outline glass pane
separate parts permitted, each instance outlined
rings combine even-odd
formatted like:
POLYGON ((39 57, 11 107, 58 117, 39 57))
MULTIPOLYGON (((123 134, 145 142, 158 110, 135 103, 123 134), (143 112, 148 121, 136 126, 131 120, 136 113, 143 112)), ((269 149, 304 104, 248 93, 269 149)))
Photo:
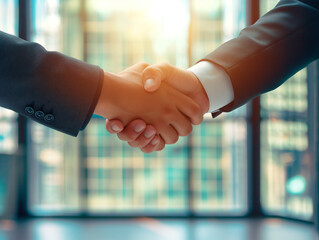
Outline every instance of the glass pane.
POLYGON ((3 218, 9 218, 9 219, 13 218, 16 211, 16 203, 15 199, 16 195, 15 193, 17 189, 16 188, 17 181, 16 168, 17 162, 14 155, 3 154, 5 155, 0 155, 0 219, 3 218))
MULTIPOLYGON (((312 178, 313 160, 310 156, 309 128, 310 120, 308 116, 308 100, 307 69, 303 69, 296 74, 280 87, 273 91, 262 96, 261 99, 261 114, 263 118, 261 129, 261 182, 262 190, 261 194, 262 206, 266 213, 278 215, 294 217, 307 220, 311 220, 313 213, 312 186, 313 186, 312 178)), ((272 0, 261 0, 261 12, 264 14, 275 6, 279 2, 272 0)))
MULTIPOLYGON (((9 110, 0 107, 0 153, 5 153, 9 154, 15 152, 17 148, 17 126, 16 122, 17 114, 9 110)), ((0 3, 0 30, 8 33, 16 35, 18 30, 17 11, 17 0, 2 0, 0 3)))
POLYGON ((204 124, 195 127, 192 139, 193 145, 193 160, 192 189, 194 196, 193 206, 195 211, 202 214, 222 213, 226 214, 239 215, 244 214, 247 210, 247 130, 246 119, 233 121, 227 120, 219 122, 213 121, 208 121, 204 124))
MULTIPOLYGON (((194 193, 193 208, 198 213, 204 214, 215 212, 228 212, 232 214, 243 214, 247 209, 247 150, 246 146, 247 142, 247 128, 246 121, 241 118, 247 117, 247 107, 244 106, 234 112, 220 115, 217 122, 209 120, 194 129, 194 133, 192 138, 193 148, 193 163, 192 190, 194 193)), ((192 5, 191 38, 191 62, 193 64, 217 48, 224 42, 237 36, 241 29, 245 27, 246 17, 246 0, 237 0, 227 1, 193 0, 192 5)))
POLYGON ((32 40, 41 44, 48 50, 61 52, 69 56, 79 59, 83 59, 83 37, 81 21, 80 0, 31 0, 32 18, 31 16, 32 28, 32 40))
POLYGON ((313 162, 310 158, 308 139, 308 127, 306 122, 302 121, 287 121, 276 118, 262 121, 261 131, 262 137, 261 147, 262 167, 262 206, 267 213, 296 217, 309 220, 312 216, 313 212, 312 190, 313 182, 312 184, 311 174, 313 167, 313 162))
POLYGON ((189 9, 188 0, 177 0, 173 1, 169 0, 133 0, 121 0, 117 1, 111 0, 88 0, 86 5, 87 15, 86 27, 85 32, 87 36, 87 60, 91 63, 99 65, 106 71, 118 72, 140 61, 145 61, 151 64, 166 61, 174 65, 181 67, 188 67, 188 43, 189 9))
POLYGON ((226 1, 222 0, 192 0, 192 11, 191 34, 191 61, 193 65, 198 61, 217 48, 223 43, 233 38, 239 34, 240 30, 244 28, 246 23, 246 0, 230 0, 226 1))
POLYGON ((283 118, 284 117, 289 117, 298 116, 303 118, 307 117, 308 106, 308 102, 307 77, 307 69, 303 69, 297 73, 281 86, 275 90, 266 94, 261 97, 261 101, 262 117, 274 117, 274 116, 283 118))
MULTIPOLYGON (((74 138, 43 126, 30 120, 29 129, 30 136, 29 161, 29 196, 30 200, 29 208, 32 213, 37 215, 73 213, 80 210, 80 172, 79 163, 80 159, 79 150, 79 138, 74 138)), ((32 18, 32 40, 37 42, 44 46, 47 50, 59 51, 65 54, 79 59, 83 59, 83 49, 82 28, 80 20, 80 0, 31 0, 32 18)))
POLYGON ((0 218, 4 213, 4 211, 7 206, 6 207, 6 202, 8 195, 8 178, 7 174, 8 166, 6 159, 4 157, 0 156, 0 218))
POLYGON ((2 108, 0 108, 0 153, 11 154, 15 153, 18 147, 17 138, 18 133, 17 132, 17 114, 10 110, 2 108))
POLYGON ((17 148, 17 125, 15 121, 10 121, 0 120, 0 152, 9 154, 15 152, 17 148))
POLYGON ((272 9, 278 4, 279 0, 260 0, 260 15, 264 15, 265 14, 272 9))
POLYGON ((74 212, 80 209, 80 180, 78 144, 78 139, 52 130, 34 122, 30 122, 29 125, 30 132, 29 133, 30 138, 29 141, 30 146, 28 155, 30 175, 29 176, 29 209, 36 215, 74 212))
POLYGON ((18 0, 1 0, 0 3, 0 30, 8 33, 16 35, 18 31, 18 16, 17 18, 18 12, 18 7, 17 9, 18 0))
POLYGON ((188 157, 187 138, 181 139, 176 146, 168 147, 164 152, 149 154, 145 154, 128 146, 128 145, 117 140, 105 131, 105 121, 96 118, 88 127, 86 131, 86 145, 82 147, 87 148, 86 167, 87 165, 87 206, 89 212, 100 214, 104 212, 112 213, 116 212, 127 213, 140 213, 144 212, 151 213, 164 213, 184 211, 187 210, 187 161, 188 157))
MULTIPOLYGON (((17 126, 16 122, 17 114, 9 110, 0 107, 0 154, 12 154, 16 152, 17 148, 17 126)), ((0 30, 12 34, 17 34, 18 30, 17 11, 17 0, 0 0, 0 30)), ((8 191, 9 185, 8 177, 9 167, 10 163, 5 156, 0 155, 0 218, 4 213, 5 209, 9 207, 6 201, 8 199, 9 189, 8 191)))

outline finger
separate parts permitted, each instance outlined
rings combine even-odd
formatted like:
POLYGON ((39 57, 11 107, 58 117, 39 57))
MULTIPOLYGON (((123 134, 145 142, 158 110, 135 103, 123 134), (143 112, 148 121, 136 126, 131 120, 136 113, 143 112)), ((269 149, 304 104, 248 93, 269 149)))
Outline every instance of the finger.
POLYGON ((173 144, 177 142, 179 137, 179 136, 176 130, 171 125, 167 125, 165 126, 158 129, 160 129, 159 134, 162 138, 166 144, 173 144))
POLYGON ((195 75, 190 71, 184 69, 178 68, 167 63, 161 63, 159 64, 151 65, 144 70, 142 79, 145 89, 152 92, 158 89, 162 82, 165 81, 169 85, 185 94, 189 94, 193 92, 199 86, 199 81, 195 75), (146 83, 148 79, 153 79, 147 83, 146 83))
POLYGON ((117 134, 118 138, 123 141, 133 141, 138 138, 146 127, 146 123, 142 120, 133 120, 126 126, 124 130, 117 134))
POLYGON ((145 90, 149 92, 153 92, 157 90, 160 86, 162 81, 166 81, 171 74, 172 69, 174 68, 172 66, 166 63, 160 63, 162 64, 158 64, 147 67, 143 72, 143 76, 142 79, 145 90))
POLYGON ((145 128, 145 129, 143 133, 133 141, 127 143, 132 147, 134 147, 141 148, 145 146, 150 143, 153 139, 156 133, 156 129, 153 126, 149 125, 145 128))
POLYGON ((171 124, 176 130, 179 136, 188 136, 192 131, 192 125, 189 118, 188 118, 182 114, 180 114, 175 117, 175 118, 171 123, 171 124))
POLYGON ((163 150, 163 144, 165 147, 165 143, 164 142, 160 137, 156 135, 152 140, 152 141, 145 146, 141 148, 141 152, 142 151, 145 153, 150 153, 157 150, 158 149, 162 148, 163 150))
POLYGON ((109 133, 113 134, 121 132, 124 128, 124 127, 123 123, 119 120, 113 119, 115 120, 106 120, 106 128, 109 133))
POLYGON ((157 90, 160 87, 162 79, 162 71, 158 68, 153 66, 149 66, 143 71, 142 82, 143 80, 144 89, 149 92, 153 92, 157 90))
POLYGON ((135 64, 129 67, 122 72, 122 73, 125 72, 130 71, 128 72, 134 71, 139 72, 143 72, 145 69, 146 68, 151 65, 148 65, 150 64, 144 62, 140 62, 140 63, 135 64))
POLYGON ((157 146, 155 150, 156 151, 160 151, 164 149, 166 145, 165 144, 164 140, 160 137, 160 142, 157 146))
POLYGON ((190 98, 186 99, 184 95, 183 99, 176 99, 176 102, 178 110, 191 120, 192 124, 196 125, 200 124, 203 120, 203 115, 201 107, 191 99, 190 98))

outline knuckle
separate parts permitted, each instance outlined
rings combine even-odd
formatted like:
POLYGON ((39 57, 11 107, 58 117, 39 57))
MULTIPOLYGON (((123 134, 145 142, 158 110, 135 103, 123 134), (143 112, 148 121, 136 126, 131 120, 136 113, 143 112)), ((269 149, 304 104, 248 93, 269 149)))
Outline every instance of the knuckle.
POLYGON ((161 76, 161 72, 158 68, 151 66, 150 66, 145 70, 144 74, 148 74, 150 76, 148 77, 156 78, 161 76))
POLYGON ((169 68, 172 66, 167 62, 163 62, 159 65, 162 67, 165 68, 169 68))
POLYGON ((128 145, 134 148, 138 148, 138 147, 135 142, 128 142, 128 145))
POLYGON ((201 109, 199 108, 200 109, 195 109, 192 115, 192 120, 194 125, 196 125, 200 124, 203 120, 203 114, 201 113, 201 109))
POLYGON ((150 66, 151 65, 145 62, 146 61, 141 61, 140 64, 141 66, 145 67, 145 68, 150 66))
POLYGON ((141 151, 148 154, 154 151, 152 150, 154 149, 147 148, 141 148, 141 151))
POLYGON ((137 146, 140 148, 144 147, 148 144, 148 140, 144 139, 138 139, 140 140, 136 141, 137 146))
POLYGON ((165 106, 162 111, 163 115, 162 113, 163 118, 167 120, 171 120, 174 116, 175 111, 171 108, 167 106, 165 106))
POLYGON ((191 124, 188 125, 183 128, 183 129, 182 135, 180 136, 187 136, 192 132, 193 128, 191 124))
POLYGON ((118 133, 117 135, 120 140, 123 141, 130 141, 130 142, 135 140, 135 138, 134 137, 124 133, 118 133))
POLYGON ((163 144, 159 146, 156 150, 157 151, 162 151, 165 147, 165 145, 163 144))
POLYGON ((198 124, 200 124, 204 119, 203 115, 200 115, 198 120, 198 124))
POLYGON ((194 105, 192 108, 192 114, 196 116, 198 116, 203 115, 201 113, 201 109, 199 105, 195 104, 194 105))
POLYGON ((156 133, 157 132, 156 128, 152 125, 147 125, 147 129, 150 131, 154 131, 156 133))
POLYGON ((178 141, 179 137, 177 134, 175 135, 173 135, 168 138, 167 144, 174 144, 178 141))
POLYGON ((147 143, 147 140, 142 138, 139 138, 133 141, 129 142, 130 144, 131 145, 135 147, 140 148, 144 147, 147 143))

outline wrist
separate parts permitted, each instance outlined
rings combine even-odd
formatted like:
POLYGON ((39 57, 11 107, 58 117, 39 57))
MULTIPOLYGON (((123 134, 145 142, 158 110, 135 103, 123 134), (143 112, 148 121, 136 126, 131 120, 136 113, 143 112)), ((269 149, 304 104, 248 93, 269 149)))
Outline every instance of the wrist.
POLYGON ((112 109, 113 104, 112 99, 110 92, 112 92, 116 91, 115 83, 114 79, 116 78, 116 75, 111 73, 105 72, 104 71, 104 76, 101 93, 98 101, 94 111, 94 114, 98 115, 102 117, 107 118, 111 115, 112 109))
POLYGON ((208 112, 210 104, 209 103, 209 98, 205 89, 200 80, 192 71, 188 70, 185 70, 195 79, 193 80, 197 82, 197 86, 195 90, 194 88, 194 99, 200 106, 204 114, 208 112))

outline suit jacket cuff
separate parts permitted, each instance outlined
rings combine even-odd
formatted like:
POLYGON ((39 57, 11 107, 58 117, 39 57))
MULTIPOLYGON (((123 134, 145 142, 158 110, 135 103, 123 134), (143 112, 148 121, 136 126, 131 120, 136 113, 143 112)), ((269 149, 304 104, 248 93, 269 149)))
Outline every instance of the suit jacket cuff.
POLYGON ((102 87, 103 85, 104 75, 104 71, 102 70, 100 70, 100 75, 98 84, 95 95, 90 108, 89 109, 87 116, 81 128, 81 130, 84 130, 88 124, 90 120, 92 117, 94 111, 96 107, 98 101, 101 94, 102 87))

